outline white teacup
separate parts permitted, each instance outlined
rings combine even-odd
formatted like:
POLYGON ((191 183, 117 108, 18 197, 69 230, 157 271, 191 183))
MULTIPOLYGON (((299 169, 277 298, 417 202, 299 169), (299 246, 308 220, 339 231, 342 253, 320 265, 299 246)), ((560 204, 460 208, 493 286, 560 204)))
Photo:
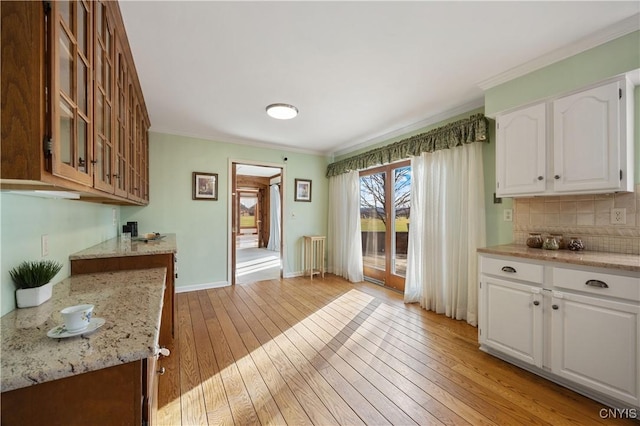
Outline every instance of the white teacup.
POLYGON ((92 304, 83 304, 64 308, 60 312, 63 318, 66 331, 73 332, 81 330, 85 328, 89 325, 94 307, 92 304))

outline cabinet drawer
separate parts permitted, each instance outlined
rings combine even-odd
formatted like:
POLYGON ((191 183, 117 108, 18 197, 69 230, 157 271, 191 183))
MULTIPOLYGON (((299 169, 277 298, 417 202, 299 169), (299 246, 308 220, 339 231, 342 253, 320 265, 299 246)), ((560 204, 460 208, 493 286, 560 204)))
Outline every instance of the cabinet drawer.
POLYGON ((553 284, 555 288, 574 290, 592 294, 625 299, 632 301, 640 301, 640 279, 636 277, 623 276, 562 268, 553 268, 553 284))
POLYGON ((504 259, 488 258, 483 256, 481 259, 481 273, 507 278, 542 284, 543 280, 543 266, 523 262, 515 261, 511 259, 504 259))

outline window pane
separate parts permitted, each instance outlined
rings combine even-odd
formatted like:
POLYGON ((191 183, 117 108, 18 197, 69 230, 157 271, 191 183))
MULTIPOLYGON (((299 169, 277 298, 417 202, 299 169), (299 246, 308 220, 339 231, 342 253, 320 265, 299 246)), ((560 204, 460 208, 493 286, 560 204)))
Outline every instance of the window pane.
POLYGON ((58 2, 57 3, 58 9, 61 19, 67 24, 70 29, 71 27, 72 5, 72 1, 60 1, 58 2))
POLYGON ((103 109, 104 107, 104 103, 103 96, 100 90, 95 90, 95 104, 94 121, 97 133, 103 136, 104 132, 104 113, 103 109))
POLYGON ((386 228, 385 187, 386 173, 382 172, 360 177, 361 198, 360 207, 362 238, 363 261, 364 265, 373 268, 383 270, 385 269, 385 250, 386 228))
POLYGON ((393 197, 394 201, 393 208, 393 215, 394 219, 393 228, 393 242, 392 246, 394 250, 392 266, 394 274, 402 276, 406 276, 406 271, 408 240, 408 235, 410 211, 411 168, 408 166, 393 170, 394 176, 393 197))
POLYGON ((87 173, 89 168, 87 162, 88 161, 87 154, 87 133, 88 125, 82 118, 78 118, 78 156, 78 169, 80 172, 87 173))
POLYGON ((87 17, 88 13, 85 8, 84 4, 81 2, 76 3, 78 7, 77 20, 77 32, 76 36, 78 45, 78 49, 84 56, 86 58, 88 57, 87 44, 87 27, 88 21, 87 17))
POLYGON ((105 146, 104 171, 105 169, 105 182, 110 183, 111 183, 112 179, 111 173, 111 146, 107 144, 105 146))
POLYGON ((95 175, 98 179, 103 181, 105 180, 103 162, 103 153, 104 145, 103 141, 101 137, 96 137, 96 143, 94 149, 96 163, 95 164, 96 169, 95 170, 95 175))
POLYGON ((78 80, 78 95, 77 102, 79 110, 83 112, 87 116, 87 68, 83 61, 79 59, 78 62, 77 78, 78 80))
POLYGON ((257 224, 256 221, 256 214, 257 196, 246 196, 240 195, 240 228, 255 228, 257 224))
POLYGON ((60 102, 59 127, 59 137, 61 161, 67 165, 71 165, 72 153, 72 147, 74 124, 74 113, 72 107, 65 101, 62 98, 60 102))
POLYGON ((59 69, 60 87, 62 91, 72 98, 74 94, 72 90, 74 81, 73 72, 73 48, 70 40, 64 30, 60 30, 59 47, 59 69))

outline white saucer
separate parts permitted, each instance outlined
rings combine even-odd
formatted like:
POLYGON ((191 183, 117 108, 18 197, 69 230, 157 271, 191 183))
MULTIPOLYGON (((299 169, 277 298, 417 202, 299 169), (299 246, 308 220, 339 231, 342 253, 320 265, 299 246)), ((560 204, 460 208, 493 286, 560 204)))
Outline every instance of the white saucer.
POLYGON ((105 324, 106 320, 102 318, 93 317, 90 321, 89 325, 83 329, 70 332, 66 330, 65 325, 56 326, 47 332, 47 336, 51 338, 65 338, 90 333, 96 330, 105 324))

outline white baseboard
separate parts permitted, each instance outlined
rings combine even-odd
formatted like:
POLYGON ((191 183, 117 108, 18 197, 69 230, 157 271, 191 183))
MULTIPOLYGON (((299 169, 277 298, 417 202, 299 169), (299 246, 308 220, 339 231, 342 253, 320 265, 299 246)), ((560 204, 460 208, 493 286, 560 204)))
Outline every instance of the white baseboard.
POLYGON ((283 273, 283 278, 293 278, 297 277, 304 276, 304 271, 299 271, 295 272, 283 273))
POLYGON ((175 289, 176 293, 182 293, 201 290, 231 286, 227 281, 219 281, 221 282, 208 283, 198 284, 183 286, 177 286, 175 289))

